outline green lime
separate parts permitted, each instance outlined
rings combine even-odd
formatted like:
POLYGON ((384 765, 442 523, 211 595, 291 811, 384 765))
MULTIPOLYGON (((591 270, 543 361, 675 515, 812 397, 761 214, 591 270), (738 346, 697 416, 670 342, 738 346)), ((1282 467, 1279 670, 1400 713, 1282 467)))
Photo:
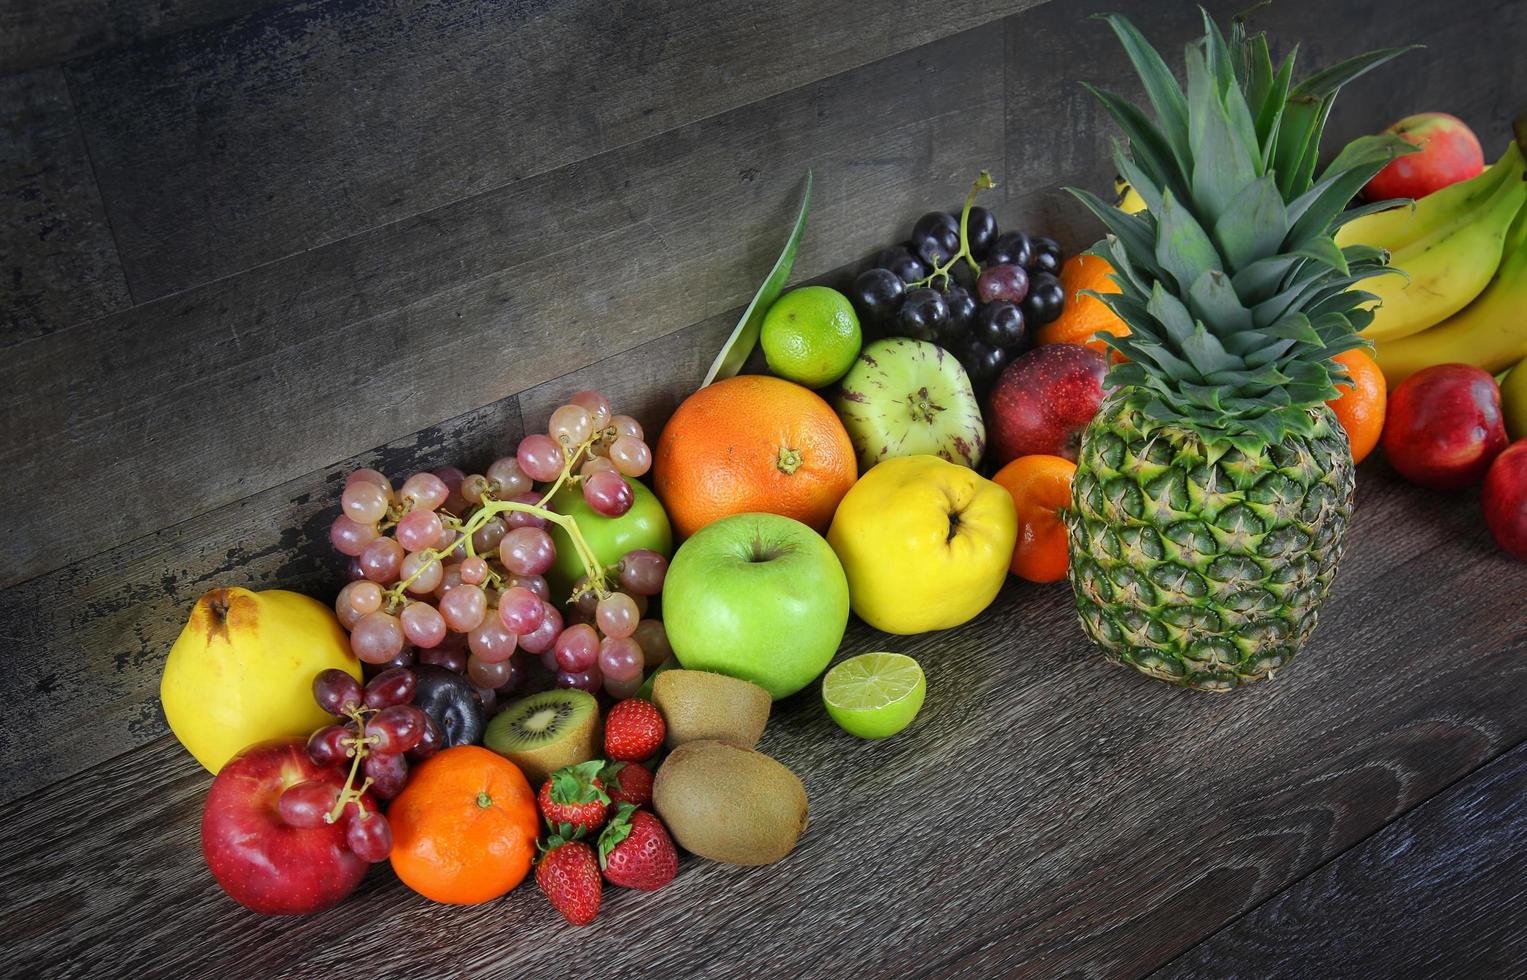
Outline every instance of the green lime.
POLYGON ((926 681, 923 671, 915 660, 902 654, 878 652, 859 655, 838 663, 825 675, 822 685, 823 700, 829 714, 838 725, 850 734, 869 739, 885 738, 900 732, 912 722, 923 704, 926 692, 926 681))
POLYGON ((760 340, 770 370, 779 376, 811 388, 820 388, 838 380, 849 370, 861 350, 861 331, 857 316, 849 300, 836 290, 821 286, 808 286, 795 289, 781 296, 768 311, 762 323, 760 340))

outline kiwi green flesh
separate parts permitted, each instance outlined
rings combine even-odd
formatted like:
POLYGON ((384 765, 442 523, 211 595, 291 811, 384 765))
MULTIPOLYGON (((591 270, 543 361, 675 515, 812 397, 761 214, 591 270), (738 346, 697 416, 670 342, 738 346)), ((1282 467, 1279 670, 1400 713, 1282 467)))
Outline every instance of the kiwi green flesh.
POLYGON ((534 789, 556 769, 590 760, 596 755, 595 734, 598 718, 597 703, 593 696, 583 691, 568 689, 543 692, 509 704, 490 721, 484 736, 485 746, 513 761, 523 772, 534 789))

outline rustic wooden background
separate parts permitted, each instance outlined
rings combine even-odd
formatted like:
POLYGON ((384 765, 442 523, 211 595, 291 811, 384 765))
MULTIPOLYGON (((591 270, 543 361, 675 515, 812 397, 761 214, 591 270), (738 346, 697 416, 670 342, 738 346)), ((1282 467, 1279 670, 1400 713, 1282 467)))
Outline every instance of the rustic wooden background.
MULTIPOLYGON (((325 537, 344 472, 360 464, 391 471, 492 459, 576 387, 602 387, 653 431, 697 381, 777 250, 808 167, 816 173, 815 207, 794 279, 834 281, 930 207, 954 205, 979 167, 994 171, 999 219, 1080 246, 1097 232, 1059 186, 1109 187, 1108 123, 1076 81, 1135 91, 1112 36, 1087 13, 1121 8, 1169 50, 1197 30, 1196 7, 1158 0, 946 0, 939 2, 464 0, 0 0, 0 360, 7 543, 0 569, 0 700, 9 710, 0 752, 0 835, 7 925, 31 953, 3 969, 79 968, 134 938, 114 915, 170 907, 156 942, 221 907, 194 853, 194 819, 206 781, 168 737, 156 696, 162 658, 194 599, 213 584, 332 590, 339 564, 325 537), (80 904, 92 865, 118 883, 106 901, 80 904), (73 916, 77 942, 60 953, 59 926, 73 916)), ((1366 950, 1375 966, 1440 953, 1405 923, 1445 923, 1487 959, 1444 957, 1433 964, 1509 964, 1523 941, 1482 910, 1497 899, 1524 923, 1524 573, 1493 554, 1465 503, 1399 485, 1380 461, 1363 467, 1358 536, 1332 606, 1362 647, 1325 626, 1309 659, 1266 692, 1210 702, 1100 671, 1070 627, 1063 595, 1013 585, 985 624, 921 647, 962 680, 929 701, 941 746, 959 722, 979 723, 1002 801, 1023 801, 1025 781, 1049 788, 1055 822, 1082 836, 1024 838, 991 808, 992 876, 1038 862, 1040 887, 1003 899, 1001 928, 1029 943, 1035 970, 1219 972, 1238 962, 1272 974, 1366 950), (1008 765, 1026 742, 1049 745, 1035 773, 1008 765), (1138 739, 1152 741, 1152 771, 1128 768, 1138 739), (1396 892, 1390 874, 1438 883, 1396 892), (1185 880, 1212 887, 1160 898, 1185 880)), ((1349 88, 1330 125, 1333 140, 1372 130, 1414 110, 1443 109, 1464 117, 1496 153, 1527 86, 1527 5, 1509 0, 1277 1, 1256 20, 1313 66, 1377 46, 1422 41, 1428 48, 1349 88)), ((709 869, 690 877, 756 889, 760 907, 840 901, 900 935, 891 946, 948 941, 947 922, 895 889, 868 889, 909 908, 877 919, 840 888, 864 888, 866 869, 830 884, 709 869)), ((220 930, 260 929, 271 973, 313 964, 316 953, 223 908, 220 930)), ((1000 930, 945 961, 940 969, 996 973, 1020 961, 1000 930)), ((782 757, 830 736, 801 697, 782 709, 801 735, 770 733, 782 757)), ((895 769, 927 745, 829 745, 895 769)), ((874 936, 856 934, 800 963, 851 965, 874 936)), ((840 847, 860 850, 881 831, 856 825, 846 799, 840 847)), ((866 791, 809 778, 817 836, 820 793, 866 791)), ((944 832, 931 799, 915 807, 926 833, 944 832)), ((407 901, 375 883, 364 907, 407 901)), ((911 791, 893 770, 872 791, 911 791)), ((867 973, 918 965, 868 958, 867 973)), ((434 929, 458 920, 410 908, 434 929)), ((950 783, 982 796, 979 773, 950 783)), ((1215 0, 1221 17, 1247 4, 1215 0)))

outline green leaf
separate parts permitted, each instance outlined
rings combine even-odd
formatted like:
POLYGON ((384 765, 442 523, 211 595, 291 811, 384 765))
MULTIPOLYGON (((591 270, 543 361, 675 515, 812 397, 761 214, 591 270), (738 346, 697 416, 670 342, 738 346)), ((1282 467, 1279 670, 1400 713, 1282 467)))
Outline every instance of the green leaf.
POLYGON ((1118 240, 1127 251, 1136 266, 1145 265, 1145 271, 1154 273, 1156 269, 1153 253, 1155 239, 1146 218, 1139 215, 1127 214, 1104 201, 1091 191, 1082 188, 1066 187, 1068 191, 1093 213, 1118 240))
POLYGON ((1345 275, 1350 272, 1346 257, 1330 236, 1318 235, 1307 240, 1289 253, 1312 260, 1345 275))
POLYGON ((601 869, 605 867, 609 853, 630 835, 631 829, 630 816, 638 808, 630 803, 622 803, 598 838, 598 852, 601 869))
POLYGON ((1344 85, 1371 70, 1411 50, 1423 48, 1419 43, 1406 46, 1376 50, 1355 56, 1310 76, 1294 89, 1292 96, 1302 98, 1323 99, 1334 94, 1344 85))
POLYGON ((1276 173, 1280 192, 1286 200, 1296 197, 1305 189, 1296 185, 1296 174, 1314 134, 1318 131, 1316 127, 1320 116, 1321 101, 1289 97, 1283 108, 1270 168, 1276 173))
POLYGON ((1280 126, 1287 102, 1287 96, 1299 47, 1295 45, 1280 67, 1261 103, 1256 108, 1255 126, 1263 157, 1262 164, 1264 172, 1273 166, 1273 153, 1280 130, 1280 126))
POLYGON ((1116 170, 1136 191, 1144 202, 1147 210, 1152 212, 1159 211, 1161 200, 1161 189, 1154 179, 1145 174, 1117 140, 1114 140, 1112 153, 1116 170))
POLYGON ((1319 154, 1321 136, 1325 127, 1334 99, 1334 94, 1322 100, 1311 123, 1310 135, 1292 177, 1289 196, 1297 196, 1309 188, 1319 154))
POLYGON ((1291 249, 1312 236, 1328 234, 1333 221, 1362 186, 1400 153, 1415 152, 1418 148, 1395 136, 1385 135, 1360 137, 1347 145, 1330 164, 1316 183, 1288 205, 1288 217, 1293 224, 1285 241, 1291 249))
POLYGON ((1186 173, 1190 168, 1187 103, 1172 73, 1158 53, 1127 18, 1119 14, 1103 13, 1094 16, 1107 22, 1119 39, 1142 82, 1148 98, 1158 118, 1163 136, 1173 151, 1182 172, 1186 173))
POLYGON ((1189 210, 1180 203, 1171 192, 1166 191, 1158 219, 1158 234, 1154 254, 1156 264, 1174 278, 1179 289, 1184 290, 1207 269, 1222 269, 1220 257, 1212 242, 1189 210))
POLYGON ((1269 327, 1263 328, 1262 332, 1271 337, 1306 343, 1319 347, 1324 345, 1324 341, 1312 326, 1309 318, 1303 312, 1292 312, 1269 327))
POLYGON ((1208 332, 1201 323, 1195 325, 1194 331, 1181 346, 1183 354, 1198 372, 1200 376, 1207 376, 1216 372, 1238 370, 1243 364, 1241 359, 1227 352, 1217 337, 1208 332))
POLYGON ((1187 191, 1183 178, 1186 172, 1176 159, 1172 148, 1159 129, 1154 126, 1142 110, 1113 93, 1083 82, 1083 88, 1096 97, 1118 124, 1129 141, 1131 154, 1137 165, 1143 169, 1155 186, 1163 190, 1170 187, 1181 196, 1187 191))
POLYGON ((1238 270, 1232 277, 1232 283, 1243 304, 1253 306, 1273 296, 1278 290, 1285 275, 1297 261, 1298 257, 1286 254, 1278 254, 1261 258, 1238 270))
POLYGON ((701 388, 716 381, 735 376, 745 364, 757 343, 763 319, 768 310, 779 297, 790 274, 797 251, 807 223, 812 193, 812 173, 808 169, 800 210, 783 250, 706 374, 701 388))
POLYGON ((1253 148, 1244 144, 1232 133, 1228 117, 1201 53, 1197 47, 1190 45, 1186 50, 1190 129, 1190 145, 1193 158, 1191 177, 1192 199, 1198 213, 1208 215, 1221 214, 1256 176, 1256 167, 1252 155, 1253 148))
POLYGON ((1146 308, 1151 317, 1164 328, 1166 337, 1179 347, 1191 337, 1196 326, 1189 310, 1177 297, 1167 292, 1158 281, 1153 286, 1146 308))
POLYGON ((1239 301, 1227 275, 1220 270, 1206 270, 1192 285, 1188 292, 1188 304, 1196 318, 1208 326, 1217 337, 1249 329, 1252 325, 1251 313, 1239 301))
POLYGON ((1272 175, 1264 175, 1256 180, 1244 191, 1236 196, 1221 214, 1213 230, 1213 237, 1231 270, 1240 271, 1257 260, 1274 254, 1283 241, 1287 228, 1287 218, 1283 201, 1272 175))

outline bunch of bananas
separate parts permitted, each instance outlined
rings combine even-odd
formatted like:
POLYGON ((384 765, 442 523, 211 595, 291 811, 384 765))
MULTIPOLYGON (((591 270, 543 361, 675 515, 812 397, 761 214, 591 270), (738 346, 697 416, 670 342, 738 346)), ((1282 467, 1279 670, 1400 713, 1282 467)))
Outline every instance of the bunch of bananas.
POLYGON ((1389 251, 1391 265, 1406 274, 1369 279, 1364 286, 1379 297, 1372 322, 1361 334, 1375 343, 1375 356, 1391 389, 1411 374, 1435 363, 1467 363, 1495 373, 1527 357, 1527 190, 1527 166, 1518 143, 1513 143, 1502 158, 1475 178, 1446 187, 1410 205, 1377 212, 1350 221, 1336 232, 1337 245, 1371 245, 1389 251))

